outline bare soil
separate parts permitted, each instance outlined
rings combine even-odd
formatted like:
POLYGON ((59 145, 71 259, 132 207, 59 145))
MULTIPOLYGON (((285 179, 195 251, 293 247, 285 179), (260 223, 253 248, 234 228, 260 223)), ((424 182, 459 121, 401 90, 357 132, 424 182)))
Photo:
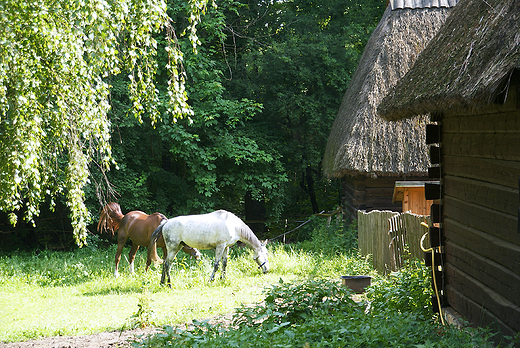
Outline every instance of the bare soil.
POLYGON ((0 348, 86 348, 116 348, 130 347, 130 344, 129 340, 139 337, 141 335, 147 335, 152 334, 158 331, 157 327, 148 329, 139 329, 124 331, 104 332, 96 334, 81 336, 65 336, 49 337, 41 339, 22 342, 6 343, 0 343, 0 348))
MULTIPOLYGON (((21 342, 5 343, 0 343, 0 348, 127 348, 131 347, 131 342, 141 336, 145 337, 159 332, 161 328, 147 328, 143 329, 137 329, 124 331, 104 332, 96 334, 81 336, 63 336, 49 337, 40 339, 21 342)), ((213 324, 220 323, 228 326, 231 322, 232 314, 226 314, 228 315, 212 318, 208 321, 213 324)), ((181 326, 186 329, 186 324, 181 326)))

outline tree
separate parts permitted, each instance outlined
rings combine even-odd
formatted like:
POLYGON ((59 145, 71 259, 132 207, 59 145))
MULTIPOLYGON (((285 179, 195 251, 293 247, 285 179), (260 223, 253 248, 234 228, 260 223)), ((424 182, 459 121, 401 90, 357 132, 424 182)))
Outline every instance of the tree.
POLYGON ((294 0, 278 2, 252 2, 244 0, 238 15, 228 22, 229 39, 226 43, 229 51, 235 53, 232 75, 226 86, 229 92, 237 97, 251 98, 264 105, 262 111, 253 121, 258 127, 263 126, 273 141, 272 146, 279 151, 288 177, 293 178, 286 188, 287 192, 291 192, 292 202, 298 201, 297 195, 304 192, 312 212, 319 212, 317 185, 326 186, 321 176, 320 163, 330 129, 345 91, 366 43, 384 11, 385 2, 380 0, 363 1, 355 0, 344 1, 330 0, 294 0))
MULTIPOLYGON (((25 219, 32 221, 39 213, 40 204, 47 199, 53 200, 60 194, 66 194, 77 244, 81 245, 85 239, 88 213, 84 203, 84 187, 89 181, 89 165, 93 164, 104 172, 111 164, 110 125, 108 118, 110 86, 107 82, 108 77, 122 73, 129 77, 130 98, 134 112, 139 118, 146 112, 154 122, 160 118, 160 107, 165 107, 171 118, 179 119, 189 112, 184 87, 185 75, 179 67, 183 56, 174 40, 175 38, 165 1, 140 0, 107 2, 99 1, 38 0, 25 2, 6 0, 0 3, 0 121, 0 209, 10 213, 10 221, 16 224, 16 212, 25 209, 25 219), (157 69, 157 43, 153 35, 162 31, 168 31, 166 51, 169 61, 167 67, 169 77, 167 102, 159 99, 154 79, 157 69)), ((188 29, 191 42, 196 46, 197 40, 195 27, 207 3, 203 2, 191 2, 188 29)))
MULTIPOLYGON (((287 180, 278 152, 266 141, 264 132, 251 126, 251 122, 262 109, 262 105, 248 98, 231 98, 224 88, 226 62, 221 47, 224 39, 225 19, 224 12, 235 5, 236 1, 220 2, 219 8, 212 7, 201 17, 202 21, 197 32, 199 43, 196 55, 191 49, 191 44, 187 37, 179 37, 177 42, 183 54, 183 64, 186 74, 186 92, 194 115, 172 123, 165 122, 154 128, 143 125, 125 116, 130 101, 127 90, 118 77, 112 81, 112 109, 108 116, 112 122, 113 141, 112 148, 119 169, 106 174, 121 196, 119 200, 123 207, 148 211, 160 211, 170 216, 189 213, 197 213, 222 208, 237 212, 242 210, 244 198, 248 192, 257 199, 264 199, 272 215, 279 211, 280 188, 287 180)), ((160 101, 167 97, 167 72, 161 67, 166 65, 167 57, 159 54, 156 86, 160 101)), ((187 9, 182 2, 170 2, 169 14, 176 26, 174 30, 178 32, 189 23, 183 23, 187 9)), ((168 44, 160 34, 156 39, 159 47, 168 44)))

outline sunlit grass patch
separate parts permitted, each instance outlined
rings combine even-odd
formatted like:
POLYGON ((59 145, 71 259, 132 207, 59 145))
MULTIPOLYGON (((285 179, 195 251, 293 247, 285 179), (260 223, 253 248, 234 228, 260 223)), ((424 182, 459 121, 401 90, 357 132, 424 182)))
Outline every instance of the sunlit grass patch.
MULTIPOLYGON (((313 277, 324 277, 338 279, 343 265, 348 264, 344 256, 324 257, 300 250, 296 246, 290 247, 275 243, 268 245, 270 272, 264 275, 254 261, 251 249, 235 246, 230 250, 225 281, 221 279, 219 270, 213 283, 208 282, 214 263, 214 250, 204 251, 200 262, 180 251, 172 265, 171 276, 172 288, 160 285, 162 265, 152 265, 148 272, 144 271, 146 260, 145 250, 139 250, 135 260, 135 274, 130 274, 126 257, 122 257, 118 278, 113 278, 115 247, 92 249, 85 248, 71 252, 16 253, 0 256, 0 320, 0 341, 17 341, 52 335, 78 335, 133 327, 136 313, 146 314, 138 310, 145 288, 149 297, 149 312, 153 314, 155 325, 178 325, 194 319, 202 319, 232 312, 236 307, 261 301, 266 287, 281 280, 290 281, 313 277)), ((125 248, 123 255, 128 254, 129 249, 125 248)))

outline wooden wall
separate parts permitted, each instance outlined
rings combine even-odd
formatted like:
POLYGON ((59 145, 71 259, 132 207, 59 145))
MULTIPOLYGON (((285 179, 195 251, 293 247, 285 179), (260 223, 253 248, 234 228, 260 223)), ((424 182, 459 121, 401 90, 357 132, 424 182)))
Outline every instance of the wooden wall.
POLYGON ((393 203, 393 193, 396 180, 427 180, 427 177, 411 177, 407 178, 399 177, 387 177, 371 178, 361 175, 343 177, 342 182, 343 197, 342 201, 346 214, 352 218, 357 218, 357 210, 364 210, 368 212, 374 210, 388 210, 396 212, 402 212, 402 202, 397 202, 393 203))
POLYGON ((445 247, 445 293, 448 304, 471 322, 480 326, 492 325, 508 335, 520 332, 520 242, 519 217, 520 209, 519 190, 520 168, 520 111, 517 107, 516 89, 511 88, 509 102, 479 110, 479 114, 444 114, 441 121, 442 131, 441 149, 442 153, 441 167, 443 175, 441 188, 443 209, 442 226, 446 240, 445 247))
POLYGON ((402 202, 402 212, 410 212, 414 214, 421 215, 430 215, 430 208, 433 203, 433 200, 425 200, 425 193, 424 182, 412 181, 408 181, 406 182, 396 182, 393 197, 393 202, 402 202))

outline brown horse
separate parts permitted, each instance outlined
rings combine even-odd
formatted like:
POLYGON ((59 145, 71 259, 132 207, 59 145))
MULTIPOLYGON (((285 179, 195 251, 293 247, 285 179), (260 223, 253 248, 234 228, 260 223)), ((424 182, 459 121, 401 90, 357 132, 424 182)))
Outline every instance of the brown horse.
MULTIPOLYGON (((98 224, 97 230, 101 232, 104 230, 113 234, 118 230, 118 246, 115 258, 115 269, 114 276, 118 278, 118 266, 120 261, 122 250, 129 237, 132 242, 132 247, 129 253, 130 272, 134 274, 134 267, 133 263, 136 253, 140 246, 148 247, 150 243, 150 238, 154 230, 159 226, 162 220, 168 220, 163 214, 159 213, 148 215, 140 211, 131 211, 123 216, 119 203, 111 202, 103 207, 98 224)), ((146 272, 152 261, 157 262, 162 262, 158 256, 156 248, 159 247, 163 249, 163 259, 168 254, 164 240, 162 236, 158 240, 155 248, 148 248, 147 255, 146 272)), ((200 252, 196 249, 185 245, 182 250, 196 258, 200 258, 200 252)))

